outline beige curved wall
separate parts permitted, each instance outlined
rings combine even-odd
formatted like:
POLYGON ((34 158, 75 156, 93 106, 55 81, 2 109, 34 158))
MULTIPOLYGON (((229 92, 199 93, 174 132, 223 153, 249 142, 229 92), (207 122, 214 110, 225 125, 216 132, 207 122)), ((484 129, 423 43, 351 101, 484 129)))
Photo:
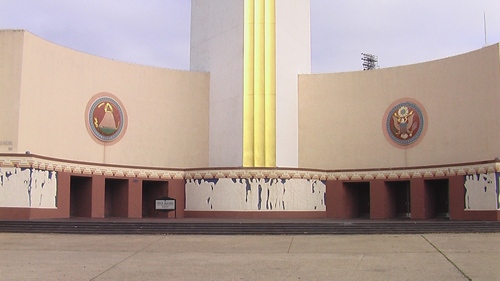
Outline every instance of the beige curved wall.
POLYGON ((18 122, 19 110, 19 100, 21 85, 21 75, 23 31, 0 31, 0 129, 0 152, 15 152, 17 148, 18 122))
MULTIPOLYGON (((22 32, 25 36, 15 36, 17 48, 22 47, 22 64, 20 74, 21 85, 19 96, 19 108, 17 152, 31 151, 36 154, 73 160, 130 165, 170 167, 175 168, 208 166, 208 97, 209 77, 208 73, 180 71, 143 66, 110 60, 75 51, 46 41, 27 32, 22 32), (128 116, 128 127, 122 139, 115 144, 107 146, 97 143, 89 134, 86 128, 86 107, 92 97, 99 92, 109 92, 116 96, 123 104, 128 116)), ((14 31, 1 31, 2 35, 14 31)), ((9 94, 15 100, 15 92, 9 94)))
MULTIPOLYGON (((114 164, 181 168, 208 167, 209 73, 171 70, 137 65, 105 59, 79 52, 53 44, 24 31, 0 31, 0 77, 2 96, 0 119, 2 126, 0 151, 23 152, 28 150, 35 154, 72 160, 114 164), (123 104, 128 115, 128 128, 123 138, 116 144, 109 146, 99 145, 88 133, 85 124, 85 109, 91 98, 99 92, 109 92, 118 97, 123 104)), ((458 163, 487 160, 500 156, 500 125, 496 113, 500 103, 500 65, 498 44, 472 52, 445 59, 413 65, 369 71, 328 74, 299 75, 299 168, 344 169, 407 167, 458 163), (392 103, 403 98, 411 98, 422 104, 427 113, 427 129, 418 145, 408 148, 398 148, 385 139, 382 126, 384 114, 392 103)))
POLYGON ((303 168, 347 169, 406 167, 444 164, 488 160, 500 156, 500 124, 498 114, 500 103, 500 72, 499 49, 498 44, 468 53, 440 60, 413 65, 368 71, 328 74, 299 75, 299 166, 303 168), (411 98, 421 103, 427 112, 427 131, 416 146, 409 148, 398 148, 391 144, 384 136, 382 125, 384 114, 392 102, 404 98, 411 98))

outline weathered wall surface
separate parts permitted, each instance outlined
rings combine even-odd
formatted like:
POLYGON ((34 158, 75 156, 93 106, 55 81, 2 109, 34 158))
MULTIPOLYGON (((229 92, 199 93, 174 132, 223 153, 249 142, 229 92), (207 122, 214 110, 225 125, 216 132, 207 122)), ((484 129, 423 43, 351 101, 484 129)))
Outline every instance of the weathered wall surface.
POLYGON ((22 65, 7 65, 7 67, 21 68, 21 91, 14 108, 19 111, 19 138, 17 152, 31 151, 36 154, 72 160, 129 165, 169 167, 192 167, 208 165, 208 73, 202 73, 164 69, 119 62, 82 53, 50 43, 24 31, 24 37, 23 52, 22 65), (85 110, 92 97, 101 92, 109 92, 121 100, 128 117, 127 129, 121 140, 113 145, 106 145, 95 141, 86 129, 87 116, 85 110))
POLYGON ((212 180, 200 179, 186 180, 186 210, 189 211, 325 211, 326 207, 325 198, 326 186, 324 182, 318 180, 298 179, 240 179, 222 178, 212 180))
POLYGON ((46 171, 30 168, 14 168, 0 167, 0 207, 22 207, 45 208, 53 208, 57 207, 57 172, 53 171, 46 171))
POLYGON ((485 174, 481 174, 469 175, 465 176, 465 184, 464 182, 465 190, 465 210, 494 210, 499 209, 499 204, 500 200, 499 193, 499 187, 500 173, 487 173, 485 174))
POLYGON ((500 73, 499 48, 498 44, 468 53, 440 60, 405 66, 375 70, 343 73, 303 75, 299 76, 299 168, 347 169, 405 167, 473 162, 493 159, 500 154, 500 125, 497 114, 500 103, 500 73), (410 99, 418 101, 427 113, 425 134, 421 135, 418 145, 399 148, 384 137, 384 116, 391 104, 402 99, 410 99))

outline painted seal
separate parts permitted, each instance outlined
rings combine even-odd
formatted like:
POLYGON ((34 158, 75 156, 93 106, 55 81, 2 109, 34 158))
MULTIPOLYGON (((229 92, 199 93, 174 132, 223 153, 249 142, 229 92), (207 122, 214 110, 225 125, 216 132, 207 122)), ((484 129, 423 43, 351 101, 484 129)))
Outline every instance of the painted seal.
POLYGON ((426 125, 426 121, 424 117, 425 114, 417 103, 409 100, 396 103, 391 106, 386 114, 385 121, 385 127, 386 133, 390 140, 396 144, 402 146, 407 146, 415 143, 420 138, 424 131, 426 125))
POLYGON ((104 142, 113 142, 119 140, 125 131, 126 125, 126 115, 122 104, 116 97, 109 93, 99 93, 90 100, 87 109, 86 125, 92 136, 99 141, 104 142))

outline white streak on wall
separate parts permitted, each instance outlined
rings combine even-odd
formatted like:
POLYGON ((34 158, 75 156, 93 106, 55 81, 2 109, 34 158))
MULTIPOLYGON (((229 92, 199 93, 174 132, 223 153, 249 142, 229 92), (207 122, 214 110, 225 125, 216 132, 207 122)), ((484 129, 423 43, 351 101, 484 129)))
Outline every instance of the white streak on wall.
POLYGON ((45 208, 56 208, 57 185, 56 172, 52 171, 45 171, 28 168, 8 168, 2 167, 0 170, 0 207, 22 207, 45 208))
POLYGON ((490 173, 486 174, 469 175, 465 176, 465 183, 464 185, 466 190, 465 195, 465 209, 474 210, 493 210, 498 209, 498 204, 499 198, 496 177, 495 173, 490 173))
POLYGON ((223 179, 206 180, 202 179, 186 181, 186 210, 197 211, 326 211, 325 198, 326 185, 320 180, 295 179, 284 180, 280 179, 235 179, 221 178, 223 179))

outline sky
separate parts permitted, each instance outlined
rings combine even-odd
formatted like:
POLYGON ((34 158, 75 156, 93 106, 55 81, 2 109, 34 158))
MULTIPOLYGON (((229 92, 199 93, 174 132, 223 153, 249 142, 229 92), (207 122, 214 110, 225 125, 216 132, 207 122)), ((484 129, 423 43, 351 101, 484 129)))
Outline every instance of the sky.
MULTIPOLYGON (((311 25, 312 73, 357 71, 362 69, 361 53, 369 53, 377 56, 381 68, 424 62, 469 52, 500 41, 500 0, 311 0, 311 25)), ((0 0, 0 29, 23 29, 54 43, 83 52, 116 60, 152 66, 185 70, 189 69, 190 0, 0 0)))

